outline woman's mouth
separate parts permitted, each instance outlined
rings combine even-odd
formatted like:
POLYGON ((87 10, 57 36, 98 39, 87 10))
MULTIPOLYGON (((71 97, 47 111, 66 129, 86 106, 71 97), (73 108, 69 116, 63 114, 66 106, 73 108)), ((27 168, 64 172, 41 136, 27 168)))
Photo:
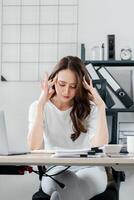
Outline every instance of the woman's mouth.
POLYGON ((63 98, 68 99, 69 99, 69 96, 63 96, 63 98))

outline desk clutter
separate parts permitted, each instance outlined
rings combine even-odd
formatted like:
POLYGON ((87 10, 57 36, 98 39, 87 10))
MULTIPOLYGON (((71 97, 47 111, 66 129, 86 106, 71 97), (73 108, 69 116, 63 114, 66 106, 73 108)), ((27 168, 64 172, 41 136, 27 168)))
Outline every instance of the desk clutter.
POLYGON ((53 153, 52 157, 75 157, 73 158, 77 157, 79 158, 88 157, 93 157, 91 158, 96 157, 101 157, 102 155, 102 150, 100 155, 99 151, 98 153, 94 150, 96 149, 92 149, 90 148, 88 149, 80 149, 66 150, 67 149, 56 150, 54 154, 53 153))
POLYGON ((125 146, 124 146, 120 144, 107 144, 102 147, 98 148, 98 147, 83 149, 59 149, 59 148, 55 150, 34 150, 30 152, 33 154, 50 154, 51 156, 51 158, 103 158, 107 157, 120 158, 124 157, 125 158, 130 157, 134 157, 134 153, 128 153, 126 144, 125 146))

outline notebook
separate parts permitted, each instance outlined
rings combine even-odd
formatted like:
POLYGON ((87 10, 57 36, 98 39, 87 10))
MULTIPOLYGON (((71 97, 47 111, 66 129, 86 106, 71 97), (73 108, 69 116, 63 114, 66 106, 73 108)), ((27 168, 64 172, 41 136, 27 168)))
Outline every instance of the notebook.
POLYGON ((12 152, 13 151, 9 150, 9 141, 7 132, 5 119, 4 112, 5 111, 0 111, 0 155, 17 155, 29 153, 28 150, 24 149, 26 150, 20 150, 16 149, 16 150, 12 152))

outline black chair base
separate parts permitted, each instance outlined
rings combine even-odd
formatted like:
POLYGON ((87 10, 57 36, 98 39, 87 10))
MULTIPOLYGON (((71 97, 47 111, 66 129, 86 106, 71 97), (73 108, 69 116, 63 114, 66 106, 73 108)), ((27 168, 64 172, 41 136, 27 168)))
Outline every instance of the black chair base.
POLYGON ((40 187, 39 191, 38 191, 32 196, 32 200, 50 200, 50 196, 44 193, 40 187))
MULTIPOLYGON (((116 189, 114 188, 112 188, 108 187, 103 193, 99 194, 89 200, 107 200, 105 199, 112 200, 118 200, 118 193, 116 189)), ((38 191, 33 195, 32 200, 50 200, 50 196, 49 196, 43 192, 41 188, 40 187, 39 191, 38 191)))
POLYGON ((108 187, 103 193, 99 194, 89 200, 107 200, 105 199, 110 200, 118 200, 118 191, 114 188, 112 188, 108 187))

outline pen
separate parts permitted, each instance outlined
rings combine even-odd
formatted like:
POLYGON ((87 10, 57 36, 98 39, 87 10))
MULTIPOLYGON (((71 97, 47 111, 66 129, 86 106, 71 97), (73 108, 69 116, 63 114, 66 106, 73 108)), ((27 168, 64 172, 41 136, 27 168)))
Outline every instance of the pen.
POLYGON ((98 158, 103 156, 100 154, 89 155, 87 154, 80 154, 79 157, 82 158, 98 158))

